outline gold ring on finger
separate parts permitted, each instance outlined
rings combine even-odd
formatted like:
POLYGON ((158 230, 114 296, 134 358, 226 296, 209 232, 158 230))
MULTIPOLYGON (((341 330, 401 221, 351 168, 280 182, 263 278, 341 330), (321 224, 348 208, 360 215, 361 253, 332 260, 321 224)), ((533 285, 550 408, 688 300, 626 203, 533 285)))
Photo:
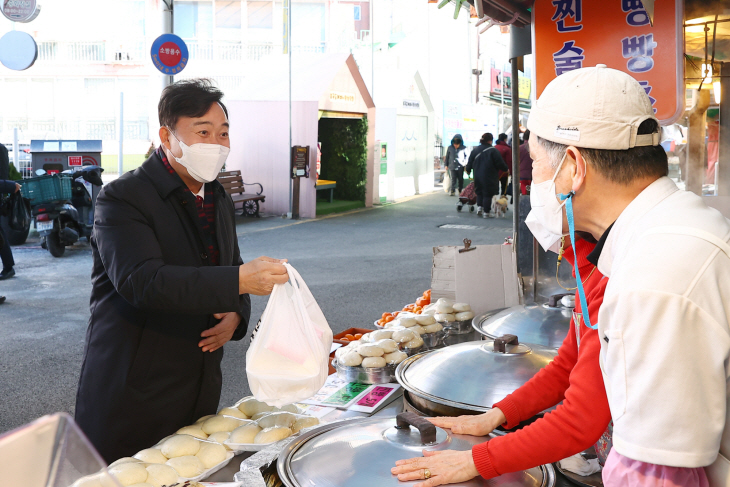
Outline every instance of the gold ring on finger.
POLYGON ((425 468, 424 470, 423 468, 423 475, 424 479, 428 479, 431 477, 431 473, 429 469, 425 468))

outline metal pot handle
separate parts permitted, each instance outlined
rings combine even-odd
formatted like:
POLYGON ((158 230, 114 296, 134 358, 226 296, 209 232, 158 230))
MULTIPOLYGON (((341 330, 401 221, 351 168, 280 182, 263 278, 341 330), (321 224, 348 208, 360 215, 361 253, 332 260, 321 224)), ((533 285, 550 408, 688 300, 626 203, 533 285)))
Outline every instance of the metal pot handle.
POLYGON ((409 429, 411 425, 415 427, 420 431, 422 445, 428 445, 436 442, 436 427, 428 420, 412 412, 401 412, 396 417, 396 429, 409 429))
POLYGON ((499 337, 494 340, 494 351, 501 353, 506 353, 506 345, 518 345, 519 343, 517 335, 506 334, 500 337, 499 337))
POLYGON ((557 294, 551 295, 548 301, 548 306, 552 308, 556 308, 560 306, 560 301, 563 297, 568 296, 572 296, 575 294, 573 293, 561 293, 557 294))

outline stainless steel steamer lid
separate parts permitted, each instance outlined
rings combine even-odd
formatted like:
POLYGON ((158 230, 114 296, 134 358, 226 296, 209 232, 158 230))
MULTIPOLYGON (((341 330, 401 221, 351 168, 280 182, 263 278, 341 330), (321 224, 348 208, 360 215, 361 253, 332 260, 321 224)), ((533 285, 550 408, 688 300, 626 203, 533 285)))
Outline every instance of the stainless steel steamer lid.
MULTIPOLYGON (((401 482, 389 472, 397 460, 420 456, 423 449, 434 450, 468 450, 490 438, 456 435, 430 424, 424 424, 425 420, 412 413, 400 413, 397 418, 360 418, 327 424, 308 433, 291 443, 278 457, 277 467, 280 478, 289 487, 366 487, 379 486, 408 487, 418 482, 401 482), (436 440, 428 438, 429 432, 422 430, 430 425, 436 440), (422 428, 411 426, 408 422, 417 424, 422 428)), ((551 464, 509 474, 488 481, 479 477, 468 482, 454 485, 466 487, 504 486, 531 486, 552 487, 555 483, 555 473, 551 464)))
POLYGON ((517 335, 523 342, 541 345, 556 349, 560 347, 570 328, 570 322, 572 315, 572 308, 558 307, 550 307, 545 305, 531 304, 489 311, 474 318, 472 324, 473 328, 482 334, 492 339, 507 334, 517 335))
POLYGON ((396 370, 396 379, 409 393, 443 405, 482 412, 490 409, 494 403, 498 402, 521 386, 531 378, 541 369, 554 359, 558 352, 554 349, 538 345, 517 342, 517 337, 513 337, 516 344, 506 344, 503 351, 495 350, 495 343, 499 344, 502 340, 487 340, 463 343, 432 351, 415 355, 402 362, 396 370))

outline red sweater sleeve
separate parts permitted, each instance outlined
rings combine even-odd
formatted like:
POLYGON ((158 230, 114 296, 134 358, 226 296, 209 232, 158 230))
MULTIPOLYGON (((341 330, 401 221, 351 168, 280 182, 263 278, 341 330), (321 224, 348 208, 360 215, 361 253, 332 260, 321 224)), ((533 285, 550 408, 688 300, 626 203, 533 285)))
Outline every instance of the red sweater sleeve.
MULTIPOLYGON (((576 364, 578 355, 574 325, 571 318, 570 327, 555 359, 521 387, 501 401, 493 405, 503 411, 507 419, 503 427, 510 429, 540 412, 556 405, 564 399, 564 394, 569 386, 569 376, 576 364)), ((578 261, 581 265, 581 275, 587 277, 594 266, 587 261, 587 256, 593 249, 595 245, 579 239, 577 243, 578 253, 578 261)), ((599 283, 602 276, 596 271, 587 279, 584 287, 587 295, 591 296, 593 288, 599 283)), ((565 249, 564 259, 574 266, 575 259, 572 247, 565 249)), ((576 311, 580 313, 580 305, 576 294, 576 311)))
MULTIPOLYGON (((559 352, 558 357, 523 386, 495 406, 504 412, 510 426, 562 401, 560 406, 532 424, 520 430, 473 447, 472 452, 477 469, 484 478, 491 478, 503 474, 557 461, 581 451, 594 444, 605 430, 610 420, 610 413, 598 359, 600 344, 597 332, 583 325, 580 329, 581 340, 579 354, 576 345, 574 322, 559 352)), ((596 323, 607 280, 596 270, 584 283, 591 321, 596 323)), ((579 244, 578 249, 578 262, 585 263, 584 257, 590 250, 579 244)), ((587 276, 593 265, 581 265, 581 275, 587 276)), ((580 313, 580 303, 575 310, 580 313)))

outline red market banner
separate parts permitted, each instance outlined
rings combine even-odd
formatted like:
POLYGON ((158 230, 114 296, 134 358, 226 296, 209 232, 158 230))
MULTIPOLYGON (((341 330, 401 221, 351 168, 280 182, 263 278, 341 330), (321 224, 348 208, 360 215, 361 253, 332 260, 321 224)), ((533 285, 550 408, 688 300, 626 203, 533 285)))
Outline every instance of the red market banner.
POLYGON ((684 110, 683 8, 681 0, 656 2, 653 26, 640 0, 615 0, 602 2, 585 0, 536 0, 533 9, 533 50, 536 68, 536 94, 538 98, 547 84, 556 77, 570 70, 604 64, 611 68, 623 71, 637 79, 650 97, 656 116, 663 125, 671 124, 679 118, 684 110))

